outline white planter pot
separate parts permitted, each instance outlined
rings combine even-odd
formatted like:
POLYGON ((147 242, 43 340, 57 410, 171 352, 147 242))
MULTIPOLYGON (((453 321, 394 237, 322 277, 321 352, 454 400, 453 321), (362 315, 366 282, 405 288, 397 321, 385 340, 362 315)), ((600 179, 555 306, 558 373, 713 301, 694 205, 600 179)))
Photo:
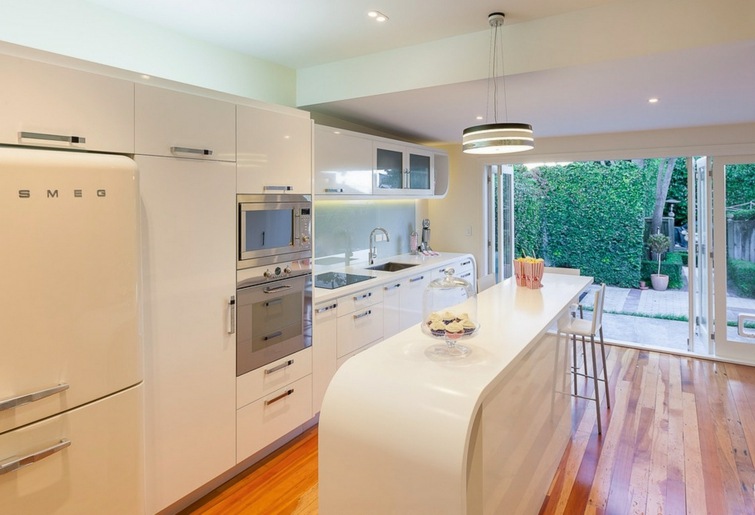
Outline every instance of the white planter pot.
POLYGON ((669 280, 669 276, 664 274, 651 274, 651 280, 652 286, 654 290, 663 291, 667 290, 669 280))

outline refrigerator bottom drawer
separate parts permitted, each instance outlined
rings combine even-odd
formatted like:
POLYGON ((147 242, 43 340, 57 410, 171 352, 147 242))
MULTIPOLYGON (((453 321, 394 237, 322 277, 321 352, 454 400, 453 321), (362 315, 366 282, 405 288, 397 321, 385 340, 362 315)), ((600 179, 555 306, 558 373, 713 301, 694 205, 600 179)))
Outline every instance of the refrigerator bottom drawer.
POLYGON ((3 513, 54 513, 58 515, 92 513, 131 514, 144 512, 142 430, 142 384, 70 411, 0 435, 0 495, 3 513))

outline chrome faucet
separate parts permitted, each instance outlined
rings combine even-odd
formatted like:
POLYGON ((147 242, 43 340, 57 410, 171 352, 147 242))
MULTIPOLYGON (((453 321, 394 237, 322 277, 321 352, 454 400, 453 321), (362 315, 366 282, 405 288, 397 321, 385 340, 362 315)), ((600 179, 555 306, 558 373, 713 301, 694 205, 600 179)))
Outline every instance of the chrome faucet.
POLYGON ((390 240, 388 232, 382 227, 376 227, 371 231, 369 241, 369 263, 370 265, 374 264, 374 260, 377 256, 375 249, 375 235, 378 231, 382 232, 385 236, 385 241, 389 242, 390 240))

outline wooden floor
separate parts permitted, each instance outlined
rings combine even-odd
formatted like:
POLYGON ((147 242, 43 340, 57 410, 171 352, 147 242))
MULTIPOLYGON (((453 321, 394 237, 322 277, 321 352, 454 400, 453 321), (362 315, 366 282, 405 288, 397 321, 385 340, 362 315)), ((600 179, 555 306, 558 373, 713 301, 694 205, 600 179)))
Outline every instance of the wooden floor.
MULTIPOLYGON (((611 409, 603 412, 603 436, 598 436, 594 403, 575 399, 572 437, 541 510, 541 514, 666 514, 755 515, 755 471, 752 455, 755 450, 755 368, 714 362, 622 347, 607 346, 611 409)), ((267 459, 190 507, 184 514, 317 514, 317 431, 315 427, 267 459)))

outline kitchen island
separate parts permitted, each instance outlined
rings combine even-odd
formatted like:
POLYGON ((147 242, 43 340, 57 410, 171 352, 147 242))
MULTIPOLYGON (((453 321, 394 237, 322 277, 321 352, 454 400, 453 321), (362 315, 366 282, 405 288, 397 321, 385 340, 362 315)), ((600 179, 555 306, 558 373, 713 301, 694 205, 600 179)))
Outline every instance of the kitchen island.
POLYGON ((508 280, 480 293, 477 299, 478 332, 463 342, 473 351, 462 359, 442 360, 425 351, 438 341, 422 332, 419 323, 347 360, 340 368, 328 387, 321 411, 319 433, 319 511, 324 515, 354 513, 426 513, 430 514, 501 513, 537 513, 570 437, 570 346, 556 335, 557 320, 569 314, 569 307, 592 282, 590 277, 544 274, 542 289, 530 290, 508 280))

